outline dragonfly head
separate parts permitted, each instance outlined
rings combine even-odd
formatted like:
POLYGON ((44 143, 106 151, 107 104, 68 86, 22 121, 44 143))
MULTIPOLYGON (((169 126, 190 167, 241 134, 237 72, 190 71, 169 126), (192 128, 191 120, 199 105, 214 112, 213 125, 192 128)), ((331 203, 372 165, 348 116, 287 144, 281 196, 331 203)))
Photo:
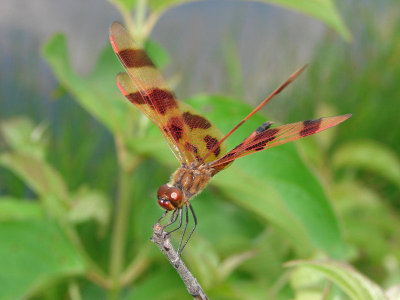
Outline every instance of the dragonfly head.
POLYGON ((177 208, 182 206, 183 202, 183 194, 181 190, 179 188, 165 184, 159 188, 157 195, 158 199, 158 204, 162 207, 167 210, 174 210, 177 208))

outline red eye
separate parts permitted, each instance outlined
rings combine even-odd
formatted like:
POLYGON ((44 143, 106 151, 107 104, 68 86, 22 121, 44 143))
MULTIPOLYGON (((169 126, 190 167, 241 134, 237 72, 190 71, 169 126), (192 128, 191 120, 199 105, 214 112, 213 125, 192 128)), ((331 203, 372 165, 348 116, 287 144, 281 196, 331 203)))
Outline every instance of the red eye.
POLYGON ((179 205, 182 200, 182 194, 181 190, 175 187, 171 187, 166 191, 166 195, 169 200, 176 205, 179 205))
POLYGON ((169 188, 170 187, 166 184, 165 184, 161 186, 158 191, 157 194, 158 199, 164 196, 166 192, 169 188))

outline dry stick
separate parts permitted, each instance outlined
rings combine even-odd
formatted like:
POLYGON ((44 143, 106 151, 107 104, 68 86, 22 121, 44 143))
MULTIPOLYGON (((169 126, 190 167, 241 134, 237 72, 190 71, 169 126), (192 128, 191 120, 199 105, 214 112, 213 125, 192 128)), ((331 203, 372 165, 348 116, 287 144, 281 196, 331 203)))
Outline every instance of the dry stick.
POLYGON ((162 225, 156 223, 153 227, 153 234, 150 240, 155 243, 176 270, 180 276, 186 287, 188 291, 195 299, 202 300, 209 300, 205 293, 196 279, 191 273, 179 256, 171 244, 169 235, 164 231, 162 225))

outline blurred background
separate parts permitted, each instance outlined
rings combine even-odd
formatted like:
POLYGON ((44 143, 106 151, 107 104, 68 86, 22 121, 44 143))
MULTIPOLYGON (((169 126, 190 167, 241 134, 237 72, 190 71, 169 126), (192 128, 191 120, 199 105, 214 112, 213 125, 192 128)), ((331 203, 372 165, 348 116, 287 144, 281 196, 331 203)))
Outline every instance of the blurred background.
POLYGON ((397 0, 334 1, 315 1, 315 6, 299 0, 295 5, 290 1, 161 1, 131 0, 99 1, 20 0, 0 2, 0 299, 191 299, 176 273, 149 240, 153 225, 162 213, 156 202, 156 192, 178 165, 156 129, 125 100, 116 87, 115 76, 122 68, 108 42, 108 27, 115 19, 126 23, 136 39, 141 41, 180 99, 193 105, 226 133, 293 72, 305 64, 310 65, 299 78, 231 138, 227 147, 233 147, 266 119, 281 124, 325 116, 352 113, 353 118, 321 134, 244 158, 217 176, 207 189, 192 202, 200 224, 182 257, 212 299, 322 299, 356 299, 339 283, 342 278, 363 274, 358 289, 372 284, 392 297, 400 278, 400 118, 400 6, 397 0), (284 267, 283 263, 300 259, 318 262, 311 266, 284 267), (346 274, 339 261, 354 266, 354 273, 346 274))

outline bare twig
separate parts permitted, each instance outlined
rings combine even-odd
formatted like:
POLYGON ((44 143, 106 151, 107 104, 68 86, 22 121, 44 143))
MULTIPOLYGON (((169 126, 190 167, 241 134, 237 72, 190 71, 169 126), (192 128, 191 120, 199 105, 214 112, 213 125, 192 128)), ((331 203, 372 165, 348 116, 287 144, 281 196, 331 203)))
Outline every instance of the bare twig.
POLYGON ((169 235, 164 231, 162 225, 156 223, 153 227, 153 235, 150 240, 155 243, 176 270, 180 276, 186 287, 188 291, 195 299, 202 300, 209 300, 205 293, 196 279, 191 273, 179 256, 173 247, 170 241, 169 235))

